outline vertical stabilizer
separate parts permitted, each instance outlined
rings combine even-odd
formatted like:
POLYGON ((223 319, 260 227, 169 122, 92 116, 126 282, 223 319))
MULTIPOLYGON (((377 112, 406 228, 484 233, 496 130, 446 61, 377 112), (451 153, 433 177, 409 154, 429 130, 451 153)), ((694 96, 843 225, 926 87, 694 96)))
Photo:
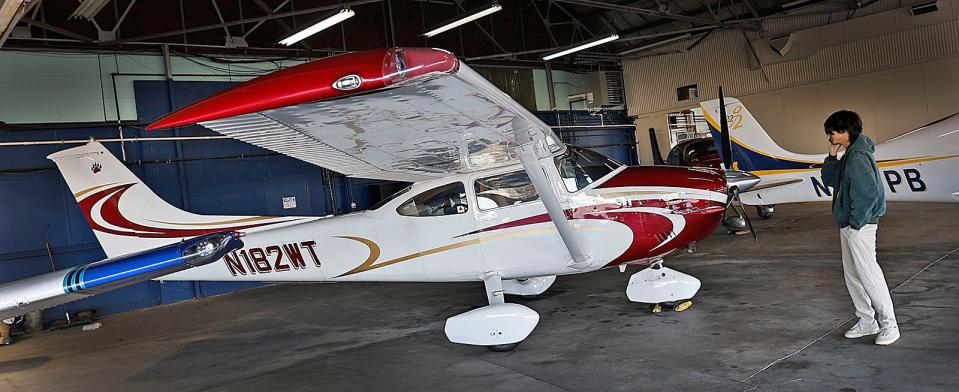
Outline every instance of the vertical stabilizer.
POLYGON ((249 216, 225 216, 199 215, 187 212, 171 205, 158 196, 150 189, 100 143, 93 141, 87 144, 58 152, 48 156, 58 167, 107 256, 112 257, 154 248, 194 236, 231 230, 248 230, 301 220, 305 218, 249 216))
MULTIPOLYGON (((724 97, 731 141, 733 168, 748 171, 794 169, 808 168, 821 164, 824 156, 793 153, 782 148, 773 140, 748 110, 738 99, 730 97, 724 97)), ((700 104, 712 135, 717 142, 721 137, 719 122, 720 117, 719 100, 704 101, 700 104)), ((717 149, 723 155, 722 145, 717 144, 717 149)))

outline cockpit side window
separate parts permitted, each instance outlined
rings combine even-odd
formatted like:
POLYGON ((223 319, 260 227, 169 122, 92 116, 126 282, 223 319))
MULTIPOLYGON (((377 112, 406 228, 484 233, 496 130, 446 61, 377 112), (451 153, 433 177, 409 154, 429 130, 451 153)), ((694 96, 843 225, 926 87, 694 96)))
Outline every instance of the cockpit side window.
POLYGON ((468 207, 464 184, 461 182, 456 182, 428 190, 420 193, 399 206, 396 210, 400 215, 417 217, 440 216, 462 214, 468 212, 468 207))
POLYGON ((587 186, 623 165, 614 160, 592 151, 580 147, 572 146, 568 146, 567 153, 555 158, 555 163, 566 187, 568 192, 575 192, 587 186))
POLYGON ((485 210, 513 205, 538 200, 539 196, 531 182, 530 178, 525 171, 522 170, 478 179, 474 182, 474 186, 477 198, 477 207, 481 210, 485 210))

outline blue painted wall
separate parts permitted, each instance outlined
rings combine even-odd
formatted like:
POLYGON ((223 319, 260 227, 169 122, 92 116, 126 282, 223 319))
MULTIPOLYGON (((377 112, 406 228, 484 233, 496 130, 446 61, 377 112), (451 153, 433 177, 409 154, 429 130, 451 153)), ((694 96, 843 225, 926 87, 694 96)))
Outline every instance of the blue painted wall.
POLYGON ((566 143, 583 147, 599 152, 625 164, 634 165, 638 164, 635 135, 635 125, 627 116, 625 111, 606 111, 598 113, 592 113, 588 111, 543 111, 534 113, 548 125, 561 128, 553 128, 554 132, 566 143), (591 128, 576 128, 588 125, 591 128))

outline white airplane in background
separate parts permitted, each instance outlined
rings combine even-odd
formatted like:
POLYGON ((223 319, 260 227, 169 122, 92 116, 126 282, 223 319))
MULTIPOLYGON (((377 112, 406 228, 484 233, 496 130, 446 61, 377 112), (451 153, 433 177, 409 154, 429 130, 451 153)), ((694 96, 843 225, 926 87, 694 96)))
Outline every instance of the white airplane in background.
MULTIPOLYGON (((820 175, 821 166, 827 154, 799 154, 788 151, 777 145, 738 99, 725 97, 728 129, 731 141, 733 168, 759 176, 763 180, 750 190, 740 194, 741 201, 748 205, 769 206, 766 210, 760 209, 760 215, 765 217, 772 213, 771 206, 784 203, 832 200, 832 189, 823 185, 820 175)), ((959 202, 959 113, 940 120, 876 145, 875 157, 886 184, 886 200, 893 201, 934 202, 959 202)), ((701 107, 721 156, 725 154, 721 144, 721 127, 715 120, 721 118, 719 99, 702 102, 701 107)), ((826 140, 822 132, 814 134, 826 140)))
POLYGON ((367 211, 332 217, 208 216, 181 211, 158 197, 97 141, 55 153, 49 157, 57 164, 108 258, 154 249, 196 236, 237 231, 244 233, 241 249, 217 248, 230 251, 213 263, 201 263, 159 279, 168 280, 303 282, 333 281, 422 282, 484 281, 489 305, 449 318, 444 331, 451 342, 509 350, 527 337, 538 323, 539 314, 524 305, 505 303, 503 294, 538 295, 548 289, 558 275, 583 273, 614 266, 640 265, 648 267, 632 276, 625 292, 632 302, 679 304, 675 310, 683 310, 701 285, 696 278, 660 265, 663 257, 713 233, 729 201, 729 187, 746 188, 759 179, 728 183, 722 171, 702 168, 627 167, 594 152, 561 143, 550 128, 448 52, 435 49, 399 48, 361 51, 318 60, 257 78, 169 114, 149 126, 148 130, 198 124, 228 136, 352 176, 413 182, 411 186, 367 211))

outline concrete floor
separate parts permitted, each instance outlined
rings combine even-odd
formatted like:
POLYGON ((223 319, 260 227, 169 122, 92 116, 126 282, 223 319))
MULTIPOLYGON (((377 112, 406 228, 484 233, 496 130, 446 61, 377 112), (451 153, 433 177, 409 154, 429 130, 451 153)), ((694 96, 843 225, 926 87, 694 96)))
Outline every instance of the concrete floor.
POLYGON ((959 358, 959 296, 958 207, 953 205, 891 203, 879 231, 879 258, 891 286, 903 337, 890 347, 875 346, 870 338, 847 340, 840 335, 852 323, 853 309, 842 280, 837 229, 831 224, 827 204, 780 205, 774 219, 754 222, 761 232, 759 245, 749 237, 718 233, 699 245, 697 254, 680 254, 667 260, 669 266, 699 277, 704 282, 695 306, 683 313, 650 314, 645 306, 626 301, 624 291, 629 275, 611 269, 583 275, 560 277, 544 298, 521 302, 540 312, 542 319, 534 333, 513 352, 502 353, 448 343, 442 331, 445 318, 485 304, 482 284, 325 284, 281 285, 104 318, 102 329, 86 332, 76 329, 34 334, 0 349, 0 391, 45 391, 68 387, 74 390, 275 390, 440 390, 475 391, 635 390, 782 391, 958 390, 959 358))

